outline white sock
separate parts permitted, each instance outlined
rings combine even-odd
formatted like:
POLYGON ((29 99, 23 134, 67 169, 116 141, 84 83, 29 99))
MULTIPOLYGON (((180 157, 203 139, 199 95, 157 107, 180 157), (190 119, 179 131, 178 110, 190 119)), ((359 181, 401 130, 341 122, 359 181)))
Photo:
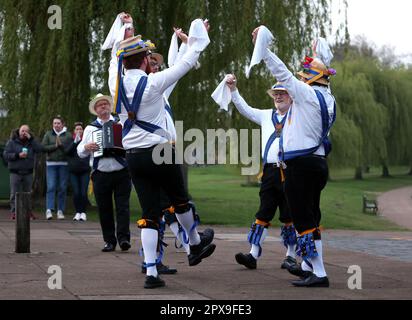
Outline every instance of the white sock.
POLYGON ((179 233, 179 226, 178 222, 175 222, 171 224, 170 227, 171 230, 175 236, 179 241, 182 245, 188 255, 190 254, 190 248, 189 244, 186 244, 183 239, 183 234, 181 233, 179 233))
POLYGON ((296 259, 296 245, 288 245, 286 256, 288 257, 288 256, 293 258, 296 259))
MULTIPOLYGON (((157 255, 158 233, 158 231, 153 229, 142 229, 141 234, 141 239, 143 250, 144 256, 144 260, 146 265, 156 263, 157 255)), ((146 276, 152 276, 157 277, 158 275, 156 266, 151 267, 147 267, 146 276)))
POLYGON ((268 234, 268 229, 266 228, 264 228, 261 238, 260 243, 260 247, 258 246, 253 244, 252 245, 250 253, 255 259, 257 259, 259 258, 259 254, 260 248, 261 246, 262 248, 263 243, 265 239, 268 234))
POLYGON ((181 214, 176 214, 176 216, 179 222, 188 236, 189 238, 189 243, 191 246, 200 244, 201 240, 198 232, 196 228, 195 228, 191 231, 190 231, 194 224, 194 218, 193 213, 191 208, 188 212, 181 214))
POLYGON ((304 259, 301 264, 301 267, 303 271, 305 271, 312 272, 313 270, 306 262, 304 259))
POLYGON ((312 263, 313 267, 313 273, 318 277, 322 278, 327 276, 324 266, 323 261, 322 249, 323 251, 322 245, 322 241, 320 240, 315 240, 315 245, 318 253, 318 257, 315 258, 311 258, 310 261, 312 263))

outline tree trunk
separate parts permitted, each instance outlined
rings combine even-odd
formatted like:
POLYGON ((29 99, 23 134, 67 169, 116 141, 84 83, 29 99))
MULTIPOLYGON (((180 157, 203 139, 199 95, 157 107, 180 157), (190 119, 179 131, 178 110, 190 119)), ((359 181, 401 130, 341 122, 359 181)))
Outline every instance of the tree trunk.
POLYGON ((360 166, 356 168, 355 176, 355 180, 363 180, 363 176, 362 167, 360 166))
POLYGON ((389 169, 387 165, 383 165, 382 168, 382 177, 385 178, 389 178, 390 176, 389 169))

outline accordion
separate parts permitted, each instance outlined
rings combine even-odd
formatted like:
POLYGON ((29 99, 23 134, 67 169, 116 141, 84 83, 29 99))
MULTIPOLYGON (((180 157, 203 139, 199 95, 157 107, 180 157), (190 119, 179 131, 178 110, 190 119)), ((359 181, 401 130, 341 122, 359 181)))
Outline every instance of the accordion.
POLYGON ((125 157, 125 151, 122 144, 122 125, 111 121, 104 123, 102 129, 97 130, 92 133, 93 141, 99 146, 99 150, 93 153, 94 158, 119 156, 125 157))

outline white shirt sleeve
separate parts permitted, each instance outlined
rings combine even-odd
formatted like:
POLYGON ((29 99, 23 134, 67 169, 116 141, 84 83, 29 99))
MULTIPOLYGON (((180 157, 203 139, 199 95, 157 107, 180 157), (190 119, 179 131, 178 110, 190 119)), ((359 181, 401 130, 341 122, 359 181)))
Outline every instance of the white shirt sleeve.
POLYGON ((97 129, 91 126, 87 126, 85 129, 83 136, 83 138, 79 145, 77 147, 77 152, 79 157, 82 158, 86 158, 92 154, 91 152, 86 150, 85 147, 85 145, 91 143, 92 141, 92 132, 96 130, 98 130, 97 129))
POLYGON ((262 125, 262 119, 264 115, 264 111, 262 110, 256 109, 249 106, 240 94, 238 90, 236 90, 232 92, 232 101, 238 110, 243 116, 259 125, 262 125))
POLYGON ((310 102, 310 104, 317 101, 316 95, 313 89, 307 84, 302 81, 298 80, 288 69, 284 63, 278 58, 276 54, 267 49, 267 53, 264 60, 269 70, 278 81, 282 83, 297 106, 305 105, 305 102, 310 102))
MULTIPOLYGON (((182 43, 179 49, 176 59, 175 58, 174 64, 180 60, 181 60, 184 55, 187 51, 188 46, 184 43, 182 43)), ((165 92, 165 96, 166 96, 168 100, 170 96, 177 84, 177 82, 176 82, 171 85, 171 86, 167 88, 165 92)))
POLYGON ((200 52, 192 50, 188 50, 188 52, 183 56, 181 60, 177 62, 171 67, 163 71, 154 74, 150 74, 151 80, 151 89, 158 92, 159 94, 163 94, 169 87, 173 85, 191 70, 199 59, 200 52))

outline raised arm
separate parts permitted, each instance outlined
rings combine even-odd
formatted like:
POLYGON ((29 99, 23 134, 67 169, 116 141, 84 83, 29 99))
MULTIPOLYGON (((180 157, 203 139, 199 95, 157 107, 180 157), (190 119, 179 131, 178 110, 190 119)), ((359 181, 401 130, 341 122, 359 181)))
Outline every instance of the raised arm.
MULTIPOLYGON (((191 70, 196 64, 202 51, 205 49, 203 47, 200 51, 196 48, 196 44, 191 44, 193 45, 189 45, 187 52, 182 56, 182 58, 171 67, 163 71, 159 72, 155 74, 150 74, 151 80, 152 78, 151 84, 154 90, 156 90, 162 94, 172 85, 179 80, 191 70)), ((208 22, 206 20, 204 23, 205 30, 208 31, 210 27, 208 22)), ((190 44, 190 37, 189 42, 190 44)))
POLYGON ((226 82, 231 91, 232 97, 232 101, 237 109, 243 116, 259 125, 263 124, 262 123, 262 118, 264 115, 264 111, 250 107, 240 94, 237 88, 237 81, 235 75, 230 75, 228 78, 227 82, 226 82))
POLYGON ((129 14, 125 13, 119 14, 122 24, 123 24, 121 29, 117 31, 115 37, 111 53, 111 59, 109 69, 109 76, 108 83, 111 95, 114 97, 115 95, 117 79, 118 65, 117 51, 118 51, 121 40, 122 41, 133 36, 134 34, 133 22, 133 18, 129 14))
MULTIPOLYGON (((182 58, 187 51, 187 46, 188 36, 183 32, 181 28, 174 28, 174 31, 176 35, 182 42, 178 50, 178 51, 174 64, 182 59, 182 58)), ((177 81, 170 86, 166 89, 165 93, 164 94, 168 100, 170 96, 177 84, 177 81)))

